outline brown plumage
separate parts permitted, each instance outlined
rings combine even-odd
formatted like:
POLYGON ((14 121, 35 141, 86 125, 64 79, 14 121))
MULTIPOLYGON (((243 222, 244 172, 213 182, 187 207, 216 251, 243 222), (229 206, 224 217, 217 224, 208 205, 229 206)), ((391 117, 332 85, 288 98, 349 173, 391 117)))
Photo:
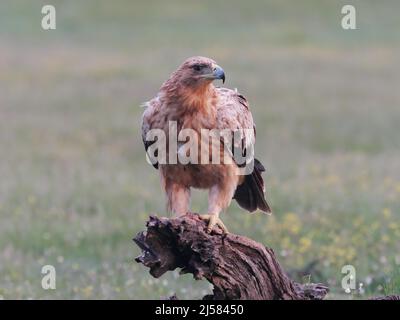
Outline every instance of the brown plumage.
MULTIPOLYGON (((249 129, 254 130, 254 124, 247 100, 235 90, 224 88, 218 88, 213 85, 213 80, 220 79, 225 80, 225 75, 222 69, 213 60, 203 57, 193 57, 186 60, 170 77, 162 86, 156 97, 146 103, 142 121, 142 135, 146 150, 152 145, 147 141, 146 136, 151 129, 162 129, 166 134, 168 144, 169 121, 176 121, 178 134, 182 129, 190 128, 194 130, 199 138, 201 129, 212 129, 236 131, 240 129, 249 129)), ((185 214, 189 211, 190 196, 190 188, 209 189, 209 201, 208 214, 202 217, 209 221, 208 232, 216 224, 226 231, 225 227, 219 217, 219 213, 228 207, 233 197, 240 206, 251 212, 259 209, 265 212, 272 212, 264 197, 264 184, 261 174, 265 170, 263 166, 258 160, 254 159, 254 170, 249 174, 244 176, 240 174, 240 166, 234 162, 230 163, 184 164, 156 163, 152 164, 160 171, 162 185, 168 200, 168 209, 178 216, 185 214)), ((255 141, 255 134, 248 135, 245 130, 241 135, 241 147, 245 149, 250 147, 255 141)), ((206 149, 199 146, 199 159, 202 152, 206 149)), ((217 152, 223 153, 224 149, 223 144, 217 152)), ((210 155, 214 149, 208 145, 210 155)), ((171 151, 167 150, 166 159, 171 151)))

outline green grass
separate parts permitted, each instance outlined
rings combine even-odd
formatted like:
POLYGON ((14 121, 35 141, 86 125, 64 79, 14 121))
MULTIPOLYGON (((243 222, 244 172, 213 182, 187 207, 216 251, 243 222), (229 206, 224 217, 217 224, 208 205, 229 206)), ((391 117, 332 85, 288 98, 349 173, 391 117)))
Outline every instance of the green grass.
POLYGON ((388 279, 387 283, 384 286, 384 291, 385 295, 400 295, 400 269, 395 267, 395 270, 388 279))
MULTIPOLYGON (((257 156, 266 164, 268 196, 275 214, 271 217, 247 214, 234 203, 222 217, 230 231, 248 236, 273 248, 285 268, 294 275, 312 261, 319 260, 311 274, 311 281, 327 282, 331 288, 330 298, 347 298, 340 287, 343 264, 355 265, 358 282, 363 282, 365 294, 354 293, 354 298, 365 298, 394 291, 387 287, 387 280, 400 265, 400 128, 400 64, 399 1, 356 1, 358 31, 343 31, 340 27, 340 9, 345 1, 255 1, 250 4, 242 1, 208 1, 185 3, 174 1, 53 1, 57 10, 57 30, 44 32, 40 27, 42 1, 5 0, 0 5, 0 298, 75 299, 80 298, 123 299, 157 298, 175 293, 182 298, 199 298, 211 290, 206 282, 196 282, 188 275, 178 276, 177 271, 154 280, 144 268, 132 260, 140 252, 130 239, 145 226, 149 213, 165 214, 157 172, 146 163, 140 135, 141 103, 154 96, 165 79, 187 56, 202 55, 214 58, 226 70, 228 87, 237 88, 249 99, 257 125, 257 156), (57 290, 47 292, 41 288, 41 266, 53 263, 57 271, 57 290)), ((207 206, 205 193, 195 192, 193 210, 204 212, 207 206)))

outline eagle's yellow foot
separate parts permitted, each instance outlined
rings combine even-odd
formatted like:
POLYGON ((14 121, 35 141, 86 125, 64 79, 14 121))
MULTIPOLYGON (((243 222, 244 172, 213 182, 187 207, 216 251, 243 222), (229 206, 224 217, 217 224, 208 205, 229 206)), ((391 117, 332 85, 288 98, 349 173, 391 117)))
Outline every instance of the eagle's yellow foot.
POLYGON ((223 233, 229 233, 228 229, 226 227, 218 215, 212 214, 205 214, 203 215, 199 215, 199 217, 203 220, 209 221, 207 228, 207 232, 210 233, 212 233, 211 232, 215 226, 219 226, 222 229, 223 233))

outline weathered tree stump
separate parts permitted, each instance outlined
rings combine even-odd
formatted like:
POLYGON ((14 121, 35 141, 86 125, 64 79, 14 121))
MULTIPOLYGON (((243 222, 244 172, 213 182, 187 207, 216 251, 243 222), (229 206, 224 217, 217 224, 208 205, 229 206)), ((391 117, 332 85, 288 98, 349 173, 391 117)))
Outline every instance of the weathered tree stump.
POLYGON ((188 214, 182 217, 169 219, 152 216, 147 223, 147 230, 139 233, 133 240, 142 250, 142 254, 134 260, 150 268, 150 274, 157 279, 166 272, 181 268, 181 273, 192 273, 195 279, 207 279, 214 287, 212 295, 207 295, 202 299, 244 299, 315 300, 323 299, 329 289, 321 284, 300 284, 293 281, 285 274, 278 262, 272 249, 243 236, 231 234, 223 235, 222 231, 214 230, 210 235, 206 231, 206 223, 195 214, 188 214))

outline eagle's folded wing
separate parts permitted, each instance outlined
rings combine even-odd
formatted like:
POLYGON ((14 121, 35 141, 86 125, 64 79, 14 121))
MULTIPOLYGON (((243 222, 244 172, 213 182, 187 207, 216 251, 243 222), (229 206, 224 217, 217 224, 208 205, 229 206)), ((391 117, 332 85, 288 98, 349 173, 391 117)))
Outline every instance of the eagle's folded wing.
POLYGON ((251 212, 259 209, 267 213, 272 212, 265 198, 265 186, 261 174, 265 169, 259 160, 254 158, 255 131, 255 127, 252 115, 249 109, 248 101, 236 91, 223 88, 218 88, 218 95, 219 99, 217 115, 217 126, 219 130, 228 130, 239 133, 239 138, 232 143, 232 152, 238 152, 238 148, 242 155, 241 161, 245 160, 245 163, 238 163, 236 156, 232 157, 239 167, 252 164, 251 170, 245 170, 246 175, 242 183, 238 185, 233 198, 237 201, 240 206, 251 212))
MULTIPOLYGON (((241 95, 234 90, 223 88, 217 88, 218 95, 217 116, 217 129, 222 130, 229 130, 236 136, 233 136, 233 143, 229 146, 232 148, 231 151, 234 155, 242 157, 251 150, 250 159, 253 154, 255 141, 255 127, 248 103, 244 96, 241 95)), ((240 166, 246 165, 246 163, 236 163, 240 166)), ((233 160, 238 160, 236 156, 233 160)))
MULTIPOLYGON (((161 108, 161 102, 159 97, 155 97, 155 98, 149 101, 144 104, 145 110, 142 117, 142 138, 145 149, 147 154, 154 168, 158 169, 158 164, 157 160, 147 153, 148 148, 156 141, 150 141, 146 138, 148 133, 151 129, 160 128, 159 120, 161 108)), ((157 154, 154 155, 157 156, 157 154)))

